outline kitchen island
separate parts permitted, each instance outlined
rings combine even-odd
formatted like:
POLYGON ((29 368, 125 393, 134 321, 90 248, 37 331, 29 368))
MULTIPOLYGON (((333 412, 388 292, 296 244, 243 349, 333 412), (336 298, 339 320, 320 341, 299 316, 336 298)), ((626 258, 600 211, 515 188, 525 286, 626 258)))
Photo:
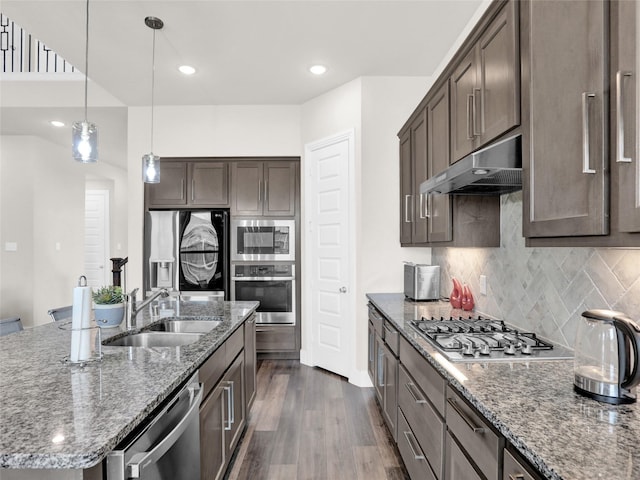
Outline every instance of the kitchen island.
POLYGON ((450 363, 443 359, 428 342, 419 336, 409 322, 424 316, 445 317, 466 313, 458 310, 452 310, 450 304, 443 302, 418 302, 406 301, 401 293, 367 294, 369 300, 413 347, 437 370, 444 379, 486 418, 489 422, 544 478, 570 480, 601 479, 636 480, 640 478, 640 453, 637 447, 640 436, 640 406, 636 404, 616 406, 605 404, 576 394, 573 390, 573 360, 493 362, 450 363))
MULTIPOLYGON (((0 338, 0 469, 28 469, 35 475, 38 470, 33 469, 78 472, 98 466, 104 457, 138 426, 200 367, 256 310, 259 302, 176 301, 175 317, 203 320, 223 320, 218 326, 194 343, 177 347, 126 347, 102 346, 102 361, 88 363, 84 366, 69 364, 68 359, 71 342, 71 321, 54 322, 0 338)), ((106 338, 127 334, 122 326, 101 330, 103 344, 106 338)), ((153 322, 146 310, 138 315, 137 330, 142 329, 153 322)), ((5 478, 13 470, 0 470, 0 478, 5 478)), ((83 478, 71 474, 63 478, 83 478)))

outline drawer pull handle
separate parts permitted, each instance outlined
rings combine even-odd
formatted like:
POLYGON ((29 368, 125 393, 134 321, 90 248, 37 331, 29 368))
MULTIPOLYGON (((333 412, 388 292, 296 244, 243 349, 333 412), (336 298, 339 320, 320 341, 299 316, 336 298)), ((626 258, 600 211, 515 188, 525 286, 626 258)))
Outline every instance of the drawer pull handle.
POLYGON ((469 418, 467 414, 460 409, 455 403, 455 401, 450 398, 446 400, 451 407, 464 421, 471 430, 475 433, 481 434, 484 433, 485 429, 484 427, 479 427, 469 418))
POLYGON ((410 382, 405 384, 406 387, 409 392, 413 398, 416 404, 426 404, 427 400, 423 398, 415 392, 414 393, 415 385, 410 382))
POLYGON ((524 480, 525 478, 526 477, 522 474, 518 473, 514 474, 509 474, 509 480, 524 480))
POLYGON ((423 460, 425 459, 424 455, 420 453, 420 454, 416 453, 417 449, 415 445, 416 442, 413 433, 410 431, 403 431, 404 435, 407 441, 412 454, 415 460, 423 460))

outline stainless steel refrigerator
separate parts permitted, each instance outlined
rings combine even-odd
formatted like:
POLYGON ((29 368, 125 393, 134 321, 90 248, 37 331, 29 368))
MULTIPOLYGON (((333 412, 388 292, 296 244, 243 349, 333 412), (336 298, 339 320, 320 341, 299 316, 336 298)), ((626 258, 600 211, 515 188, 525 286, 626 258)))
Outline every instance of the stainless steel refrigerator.
POLYGON ((191 295, 222 296, 225 300, 229 300, 229 211, 224 209, 196 210, 151 210, 145 213, 144 244, 144 291, 149 292, 161 288, 166 288, 175 293, 191 295))

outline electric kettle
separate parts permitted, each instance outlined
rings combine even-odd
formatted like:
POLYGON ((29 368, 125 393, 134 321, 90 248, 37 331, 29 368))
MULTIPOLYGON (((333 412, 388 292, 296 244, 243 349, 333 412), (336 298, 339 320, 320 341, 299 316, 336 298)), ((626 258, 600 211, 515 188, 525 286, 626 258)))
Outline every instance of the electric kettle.
POLYGON ((640 325, 621 312, 606 310, 589 310, 582 313, 582 320, 577 329, 574 362, 574 389, 581 394, 606 403, 615 404, 632 403, 636 401, 636 395, 631 391, 640 381, 639 359, 640 355, 640 325))

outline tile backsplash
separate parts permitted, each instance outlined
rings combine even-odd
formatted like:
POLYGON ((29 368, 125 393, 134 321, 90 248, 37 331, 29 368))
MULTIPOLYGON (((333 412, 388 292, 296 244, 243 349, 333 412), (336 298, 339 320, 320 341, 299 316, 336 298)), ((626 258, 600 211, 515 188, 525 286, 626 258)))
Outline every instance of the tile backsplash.
POLYGON ((522 192, 515 192, 501 197, 501 247, 476 249, 436 248, 432 249, 432 264, 441 266, 441 295, 448 296, 452 286, 451 278, 455 277, 470 286, 476 302, 476 311, 504 320, 521 328, 531 330, 555 342, 573 348, 576 329, 582 312, 587 309, 602 308, 621 311, 640 322, 640 250, 592 248, 527 248, 522 233, 522 192), (480 295, 480 275, 487 276, 487 296, 480 295))

